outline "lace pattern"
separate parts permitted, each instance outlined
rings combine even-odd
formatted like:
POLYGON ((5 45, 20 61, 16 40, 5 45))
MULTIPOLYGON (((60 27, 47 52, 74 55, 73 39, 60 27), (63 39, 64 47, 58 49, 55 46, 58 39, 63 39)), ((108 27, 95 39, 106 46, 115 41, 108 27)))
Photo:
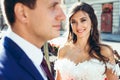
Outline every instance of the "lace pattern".
MULTIPOLYGON (((71 61, 68 59, 60 59, 55 62, 55 67, 54 65, 55 70, 59 70, 61 74, 62 80, 104 80, 106 76, 104 73, 105 71, 105 65, 103 63, 96 59, 90 59, 89 61, 85 61, 81 63, 76 64, 72 61, 71 61)), ((118 75, 119 71, 120 70, 117 70, 116 69, 115 67, 117 67, 117 68, 118 69, 118 67, 116 66, 118 65, 113 65, 109 63, 107 65, 108 68, 112 68, 114 73, 115 71, 118 75)))
POLYGON ((120 76, 120 69, 119 64, 113 64, 107 63, 107 67, 110 69, 112 69, 113 73, 114 73, 119 76, 120 76))

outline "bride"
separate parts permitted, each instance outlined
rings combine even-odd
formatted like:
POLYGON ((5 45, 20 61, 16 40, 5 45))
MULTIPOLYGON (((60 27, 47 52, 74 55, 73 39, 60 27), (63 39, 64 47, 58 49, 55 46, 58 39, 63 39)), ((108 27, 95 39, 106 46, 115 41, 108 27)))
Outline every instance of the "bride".
POLYGON ((80 4, 75 4, 73 8, 70 10, 72 10, 69 17, 69 34, 67 43, 62 47, 60 49, 58 53, 58 59, 55 63, 56 76, 56 80, 118 80, 118 76, 120 73, 118 65, 115 62, 114 56, 113 55, 113 51, 111 47, 107 45, 100 43, 100 41, 98 29, 98 24, 96 16, 93 9, 89 4, 85 3, 78 3, 80 4))

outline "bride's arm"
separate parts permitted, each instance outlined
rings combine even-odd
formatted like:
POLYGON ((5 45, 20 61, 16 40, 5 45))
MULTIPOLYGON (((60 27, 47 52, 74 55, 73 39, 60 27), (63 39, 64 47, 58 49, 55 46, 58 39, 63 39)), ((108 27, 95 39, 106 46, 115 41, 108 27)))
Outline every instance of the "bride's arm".
POLYGON ((108 64, 106 74, 107 80, 119 80, 119 78, 116 72, 118 71, 114 69, 117 67, 120 68, 116 65, 114 55, 113 56, 113 51, 108 52, 110 51, 108 51, 107 57, 109 58, 109 66, 108 64), (110 66, 111 64, 111 68, 110 66))
POLYGON ((62 80, 60 74, 58 70, 57 69, 56 74, 55 80, 62 80))
POLYGON ((115 70, 116 67, 119 68, 116 64, 114 56, 114 52, 113 52, 112 48, 105 48, 104 54, 105 53, 104 55, 109 58, 109 63, 108 61, 106 73, 107 80, 119 80, 119 78, 117 74, 117 71, 119 70, 115 70), (108 64, 109 64, 109 65, 108 66, 108 64))
POLYGON ((106 74, 107 80, 119 80, 119 78, 115 73, 114 74, 112 69, 111 69, 107 69, 106 74))
MULTIPOLYGON (((66 53, 67 48, 66 50, 67 47, 66 46, 59 48, 57 57, 58 59, 62 59, 66 53)), ((55 80, 62 80, 61 75, 58 69, 56 69, 56 73, 55 80)))

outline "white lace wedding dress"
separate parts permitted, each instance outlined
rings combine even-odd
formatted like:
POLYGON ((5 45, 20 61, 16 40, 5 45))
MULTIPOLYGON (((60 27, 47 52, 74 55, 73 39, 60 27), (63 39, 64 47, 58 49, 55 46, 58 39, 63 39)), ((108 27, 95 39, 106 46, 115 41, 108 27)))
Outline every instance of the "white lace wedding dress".
MULTIPOLYGON (((106 77, 105 73, 104 75, 105 69, 105 64, 104 66, 103 62, 101 62, 96 59, 90 59, 89 61, 85 61, 81 63, 77 64, 76 64, 72 61, 71 61, 68 59, 58 59, 55 63, 55 67, 54 65, 55 70, 59 70, 60 74, 61 74, 62 80, 104 80, 106 77)), ((118 66, 119 65, 113 65, 108 63, 107 66, 107 68, 110 68, 114 70, 114 72, 115 70, 117 74, 120 74, 120 70, 118 66)))

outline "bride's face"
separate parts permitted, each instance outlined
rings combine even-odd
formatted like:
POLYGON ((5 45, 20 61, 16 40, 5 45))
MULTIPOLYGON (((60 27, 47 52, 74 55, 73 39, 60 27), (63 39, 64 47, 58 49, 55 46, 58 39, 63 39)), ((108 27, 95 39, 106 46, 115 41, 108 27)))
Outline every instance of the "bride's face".
POLYGON ((73 32, 74 33, 75 33, 78 39, 80 38, 84 38, 82 37, 87 38, 88 38, 90 34, 91 26, 92 24, 88 14, 85 12, 84 11, 80 11, 76 12, 71 18, 71 22, 70 20, 73 32))

